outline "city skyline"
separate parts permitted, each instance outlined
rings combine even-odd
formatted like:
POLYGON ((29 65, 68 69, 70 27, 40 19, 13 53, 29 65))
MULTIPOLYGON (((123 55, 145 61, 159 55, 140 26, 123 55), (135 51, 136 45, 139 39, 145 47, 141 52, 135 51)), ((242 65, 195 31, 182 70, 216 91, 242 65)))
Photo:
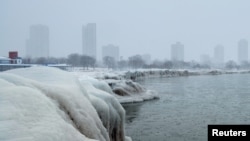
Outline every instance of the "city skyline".
MULTIPOLYGON (((12 0, 4 0, 0 2, 0 17, 2 22, 0 24, 0 56, 6 56, 7 51, 14 50, 19 52, 20 56, 25 56, 25 41, 29 34, 28 29, 31 24, 42 24, 47 25, 50 29, 50 55, 57 57, 65 57, 69 54, 82 52, 82 25, 88 23, 95 23, 98 25, 96 35, 98 39, 96 44, 98 49, 110 43, 119 45, 120 49, 121 55, 125 59, 135 54, 146 54, 150 53, 152 60, 158 59, 159 60, 171 59, 170 45, 177 41, 182 42, 185 46, 185 61, 199 60, 200 54, 206 53, 213 57, 213 49, 215 45, 222 44, 225 50, 224 57, 224 61, 233 60, 238 61, 237 48, 237 41, 243 38, 250 40, 250 33, 248 29, 250 28, 250 21, 248 17, 250 1, 242 0, 233 1, 229 0, 219 0, 201 1, 197 0, 181 1, 160 0, 150 1, 134 1, 130 0, 126 1, 119 1, 111 0, 105 1, 87 0, 71 2, 45 0, 41 1, 25 0, 26 1, 12 0)), ((101 59, 101 49, 97 50, 97 58, 101 59)))
MULTIPOLYGON (((32 53, 36 56, 41 57, 49 56, 49 27, 47 25, 39 24, 35 24, 30 26, 29 31, 29 39, 26 39, 26 54, 22 57, 30 57, 31 52, 35 52, 31 50, 33 49, 28 49, 30 45, 30 37, 34 37, 38 35, 35 34, 36 30, 34 29, 40 29, 37 27, 40 27, 41 36, 45 36, 46 33, 48 37, 48 38, 46 42, 48 42, 47 53, 44 53, 45 51, 40 50, 39 53, 43 52, 43 54, 48 54, 48 55, 39 55, 35 53, 36 54, 32 53), (44 32, 41 30, 45 30, 44 32)), ((82 26, 82 48, 84 48, 84 36, 90 39, 92 38, 92 41, 88 43, 93 45, 91 46, 94 46, 94 50, 88 50, 91 52, 87 53, 83 53, 81 54, 91 56, 95 58, 96 58, 97 51, 98 51, 98 47, 96 46, 96 42, 97 38, 95 32, 96 34, 96 23, 86 23, 88 24, 82 26), (92 34, 87 34, 85 33, 90 33, 92 34), (88 31, 86 32, 83 31, 88 31)), ((190 61, 194 61, 203 62, 201 58, 201 56, 208 56, 207 58, 209 57, 210 62, 215 63, 225 63, 224 58, 224 46, 220 44, 219 44, 214 47, 213 52, 213 57, 211 58, 209 54, 205 53, 199 54, 200 58, 201 59, 193 60, 188 60, 190 61)), ((241 39, 237 42, 237 47, 236 47, 238 52, 237 56, 238 58, 237 60, 233 60, 239 63, 240 57, 242 58, 242 56, 239 52, 245 52, 241 54, 246 57, 245 61, 248 60, 248 49, 239 49, 239 45, 242 44, 248 48, 248 42, 245 38, 241 39), (239 42, 244 42, 242 43, 239 42), (244 50, 242 51, 239 50, 244 50)), ((171 45, 170 50, 174 47, 171 46, 179 45, 185 46, 178 41, 176 43, 171 45)), ((184 58, 184 54, 185 50, 183 47, 181 54, 183 54, 183 56, 181 60, 187 61, 184 58)), ((169 59, 162 59, 165 60, 173 60, 172 56, 173 52, 171 51, 170 57, 169 59)), ((98 59, 98 61, 102 61, 102 57, 98 59)), ((146 54, 144 54, 136 53, 142 56, 146 54)), ((118 58, 123 57, 121 54, 118 58)), ((100 56, 103 56, 103 51, 102 51, 102 55, 100 56)), ((179 51, 175 51, 176 54, 179 51)), ((151 54, 145 53, 147 54, 151 56, 151 54)), ((182 55, 179 54, 179 56, 182 56, 182 55)), ((1 56, 5 56, 7 55, 3 55, 1 56)), ((104 46, 100 47, 99 48, 101 48, 104 46)), ((102 50, 103 49, 99 49, 100 50, 102 50)), ((226 60, 229 61, 231 60, 226 60)))

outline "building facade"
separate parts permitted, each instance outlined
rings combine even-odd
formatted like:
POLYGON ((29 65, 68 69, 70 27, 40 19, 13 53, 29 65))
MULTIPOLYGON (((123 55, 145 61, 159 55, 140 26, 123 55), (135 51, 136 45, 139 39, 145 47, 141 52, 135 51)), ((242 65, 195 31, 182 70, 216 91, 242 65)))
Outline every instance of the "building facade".
POLYGON ((43 57, 48 58, 49 56, 49 27, 45 25, 37 24, 39 25, 34 25, 30 26, 29 33, 29 37, 26 41, 26 56, 32 58, 36 58, 43 57))
POLYGON ((82 39, 83 55, 84 55, 92 57, 95 59, 97 59, 96 56, 96 23, 88 23, 87 25, 83 25, 82 30, 82 39))
POLYGON ((248 61, 248 41, 244 39, 241 39, 238 43, 238 62, 240 63, 246 61, 248 61))
POLYGON ((102 59, 107 56, 112 57, 113 57, 116 62, 119 61, 119 47, 111 44, 107 45, 102 47, 102 59))
POLYGON ((215 45, 214 52, 214 63, 217 64, 223 64, 224 62, 224 47, 221 45, 217 45, 216 47, 215 45))
POLYGON ((184 45, 179 42, 174 43, 176 44, 171 45, 171 60, 174 61, 184 61, 184 45))

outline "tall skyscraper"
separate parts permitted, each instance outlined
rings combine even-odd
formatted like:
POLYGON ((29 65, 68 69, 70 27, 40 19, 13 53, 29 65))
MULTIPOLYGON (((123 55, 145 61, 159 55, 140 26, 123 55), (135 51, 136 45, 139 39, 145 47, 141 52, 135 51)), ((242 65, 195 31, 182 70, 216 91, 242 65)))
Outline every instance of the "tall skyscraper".
POLYGON ((215 45, 214 52, 214 63, 217 64, 223 64, 224 62, 224 47, 221 45, 217 45, 216 47, 215 45))
POLYGON ((82 29, 82 41, 83 51, 83 55, 91 56, 92 57, 96 59, 96 23, 88 23, 88 24, 83 26, 82 29))
POLYGON ((107 56, 112 57, 116 60, 114 61, 119 61, 119 47, 117 46, 115 46, 111 44, 107 45, 102 47, 102 58, 106 57, 107 56))
POLYGON ((244 39, 241 39, 238 43, 238 62, 240 63, 244 61, 248 61, 248 41, 244 39))
POLYGON ((26 40, 26 56, 29 57, 33 58, 44 57, 46 58, 49 57, 49 30, 48 26, 44 25, 39 24, 35 25, 31 25, 29 30, 29 39, 26 40))
POLYGON ((171 45, 171 60, 174 61, 184 61, 184 45, 179 42, 174 43, 176 44, 171 45))

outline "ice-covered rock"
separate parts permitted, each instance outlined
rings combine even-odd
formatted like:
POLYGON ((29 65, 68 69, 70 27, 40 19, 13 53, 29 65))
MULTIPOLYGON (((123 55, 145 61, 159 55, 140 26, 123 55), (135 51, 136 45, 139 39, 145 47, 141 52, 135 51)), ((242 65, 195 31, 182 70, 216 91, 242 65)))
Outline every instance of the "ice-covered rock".
MULTIPOLYGON (((111 79, 113 78, 105 79, 102 76, 100 80, 98 80, 92 77, 87 76, 82 74, 80 76, 78 73, 79 79, 83 83, 89 83, 96 88, 106 92, 112 95, 117 98, 120 103, 124 103, 141 102, 146 100, 155 99, 159 98, 156 92, 151 90, 149 90, 143 87, 139 84, 131 80, 127 80, 123 78, 119 79, 111 79)), ((91 90, 91 88, 88 88, 88 90, 91 90)), ((114 76, 114 75, 115 74, 111 75, 114 76)))
POLYGON ((70 140, 79 141, 97 140, 104 141, 119 141, 130 140, 130 138, 124 136, 124 117, 125 113, 119 102, 109 93, 110 89, 104 84, 100 85, 99 81, 94 87, 95 79, 91 83, 84 81, 79 81, 78 77, 67 72, 55 68, 41 67, 33 67, 29 68, 12 70, 0 73, 0 134, 0 140, 23 140, 42 141, 46 140, 57 141, 66 141, 70 140))

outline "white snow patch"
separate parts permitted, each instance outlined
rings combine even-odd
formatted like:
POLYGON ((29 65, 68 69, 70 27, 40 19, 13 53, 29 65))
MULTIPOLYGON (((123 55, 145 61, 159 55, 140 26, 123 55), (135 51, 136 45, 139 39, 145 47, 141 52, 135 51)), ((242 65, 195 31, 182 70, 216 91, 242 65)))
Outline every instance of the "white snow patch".
POLYGON ((127 79, 127 80, 122 77, 122 73, 120 72, 105 72, 94 71, 90 72, 74 72, 73 74, 77 76, 81 82, 87 82, 91 84, 96 88, 106 92, 116 97, 120 103, 125 103, 142 102, 146 100, 155 99, 159 98, 157 92, 153 91, 154 90, 149 90, 143 87, 137 83, 127 79))
POLYGON ((118 140, 122 141, 126 140, 130 140, 130 138, 124 136, 124 118, 125 114, 124 110, 116 98, 109 94, 110 90, 106 84, 94 80, 90 83, 85 81, 80 81, 76 76, 64 71, 55 68, 43 67, 33 67, 29 68, 12 70, 0 73, 0 127, 0 140, 23 140, 42 141, 46 140, 57 141, 66 141, 70 140, 79 141, 88 141, 92 140, 109 141, 118 140))

